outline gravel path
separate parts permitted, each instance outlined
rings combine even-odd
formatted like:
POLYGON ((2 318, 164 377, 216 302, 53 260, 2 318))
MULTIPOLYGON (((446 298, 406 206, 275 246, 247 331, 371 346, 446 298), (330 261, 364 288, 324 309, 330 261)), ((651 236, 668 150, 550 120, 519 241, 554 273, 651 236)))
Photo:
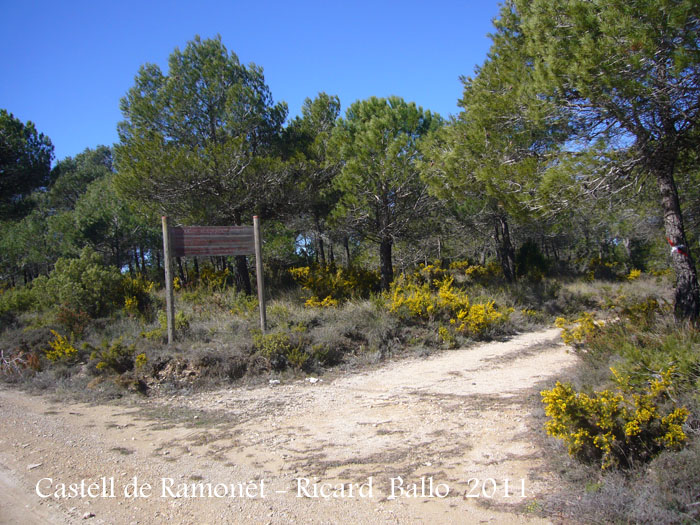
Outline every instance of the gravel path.
POLYGON ((256 388, 235 388, 191 395, 146 399, 132 406, 65 404, 0 387, 0 523, 210 524, 247 523, 543 523, 547 521, 513 511, 551 489, 551 479, 530 434, 527 398, 538 382, 558 376, 576 360, 559 341, 558 330, 551 329, 425 358, 393 362, 382 368, 313 382, 308 379, 256 388))

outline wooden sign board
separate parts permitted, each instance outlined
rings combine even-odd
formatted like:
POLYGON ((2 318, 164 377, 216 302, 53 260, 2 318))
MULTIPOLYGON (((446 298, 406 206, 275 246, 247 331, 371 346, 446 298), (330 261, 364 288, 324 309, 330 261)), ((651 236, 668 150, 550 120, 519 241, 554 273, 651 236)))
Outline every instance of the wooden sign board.
POLYGON ((166 309, 168 329, 168 344, 172 344, 175 338, 174 323, 174 297, 172 285, 171 257, 198 256, 234 256, 255 254, 261 329, 264 333, 266 329, 266 311, 264 291, 262 256, 262 246, 258 216, 253 216, 253 226, 202 226, 170 227, 167 216, 162 218, 166 289, 166 309))
POLYGON ((253 226, 189 226, 187 227, 174 227, 169 229, 172 255, 176 257, 189 256, 206 256, 249 255, 255 253, 254 230, 253 226))

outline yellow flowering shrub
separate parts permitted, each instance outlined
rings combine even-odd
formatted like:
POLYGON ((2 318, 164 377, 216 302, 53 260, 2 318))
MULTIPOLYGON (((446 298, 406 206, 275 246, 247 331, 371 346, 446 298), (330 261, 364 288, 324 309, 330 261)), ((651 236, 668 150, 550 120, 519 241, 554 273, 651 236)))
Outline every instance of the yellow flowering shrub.
POLYGON ((432 263, 427 265, 421 263, 416 271, 415 271, 413 276, 415 280, 430 284, 436 281, 441 281, 449 276, 449 272, 442 268, 441 261, 437 260, 432 263))
MULTIPOLYGON (((413 318, 428 321, 433 321, 437 319, 447 320, 455 332, 477 336, 481 335, 489 328, 507 320, 512 309, 500 311, 496 309, 493 301, 483 304, 471 304, 468 295, 464 290, 454 287, 452 277, 445 278, 441 281, 432 282, 434 289, 427 283, 420 284, 400 276, 392 285, 391 289, 387 296, 387 304, 389 311, 405 319, 413 318)), ((439 334, 441 338, 445 340, 444 334, 439 334)))
POLYGON ((453 271, 462 272, 463 272, 472 265, 471 264, 468 260, 464 260, 462 261, 454 261, 449 264, 449 269, 453 271))
POLYGON ((322 308, 337 307, 339 303, 338 299, 334 299, 330 296, 325 297, 323 300, 319 300, 316 296, 312 296, 312 297, 306 300, 304 306, 310 308, 322 308))
POLYGON ((607 260, 600 257, 593 257, 588 261, 584 271, 586 275, 587 280, 591 281, 595 279, 604 279, 617 280, 625 277, 623 265, 617 261, 607 260))
POLYGON ((637 269, 632 269, 626 277, 627 281, 631 282, 636 280, 641 276, 642 272, 641 270, 637 269))
POLYGON ((594 320, 592 313, 584 312, 581 317, 577 318, 573 323, 564 318, 560 317, 555 320, 555 325, 563 330, 561 336, 565 344, 574 346, 578 346, 584 343, 594 334, 600 330, 602 323, 594 320))
POLYGON ((231 272, 227 267, 223 270, 217 270, 211 266, 207 265, 200 270, 199 277, 200 283, 211 291, 223 291, 231 279, 231 272))
POLYGON ((152 305, 151 294, 155 287, 155 283, 146 279, 143 275, 139 274, 135 276, 126 275, 122 279, 121 285, 124 298, 124 309, 128 315, 133 316, 143 315, 149 312, 152 305))
POLYGON ((300 284, 309 295, 306 302, 307 307, 324 307, 335 306, 341 302, 353 298, 368 297, 371 293, 377 291, 379 287, 380 278, 377 272, 352 267, 348 268, 338 267, 334 265, 314 265, 310 266, 290 269, 290 273, 293 279, 300 284))
POLYGON ((54 340, 48 342, 50 349, 45 351, 46 358, 52 361, 69 361, 77 356, 78 351, 66 337, 61 335, 55 331, 51 330, 52 335, 54 336, 54 340))
POLYGON ((134 364, 135 368, 140 369, 146 365, 148 361, 147 357, 145 353, 141 353, 136 356, 134 360, 134 364))
POLYGON ((678 449, 688 440, 682 428, 690 412, 684 407, 667 407, 672 387, 672 369, 665 371, 657 378, 652 379, 642 392, 638 392, 631 386, 628 378, 619 375, 612 369, 618 387, 618 391, 604 390, 590 395, 577 391, 570 385, 557 382, 553 389, 541 392, 546 414, 550 419, 544 424, 548 435, 564 440, 571 456, 583 461, 599 464, 603 470, 615 467, 628 467, 640 462, 648 461, 665 449, 678 449))

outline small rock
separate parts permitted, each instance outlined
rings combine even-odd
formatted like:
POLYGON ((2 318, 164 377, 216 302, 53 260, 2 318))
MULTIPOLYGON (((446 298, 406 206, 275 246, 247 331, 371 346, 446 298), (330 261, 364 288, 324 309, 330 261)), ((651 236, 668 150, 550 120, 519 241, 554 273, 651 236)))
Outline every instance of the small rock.
POLYGON ((95 517, 95 514, 91 512, 88 512, 83 515, 82 519, 89 519, 95 517))

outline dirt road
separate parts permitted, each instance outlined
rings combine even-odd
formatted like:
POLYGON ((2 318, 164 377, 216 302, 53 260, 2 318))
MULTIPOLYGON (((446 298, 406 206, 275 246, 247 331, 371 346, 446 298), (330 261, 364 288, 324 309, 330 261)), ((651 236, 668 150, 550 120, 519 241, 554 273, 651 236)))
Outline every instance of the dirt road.
POLYGON ((541 519, 513 511, 515 505, 531 502, 551 489, 548 474, 530 433, 526 398, 539 381, 558 376, 576 360, 559 341, 558 330, 551 329, 421 359, 394 362, 380 369, 313 382, 308 379, 250 389, 236 388, 187 396, 160 396, 131 406, 64 404, 0 387, 0 523, 212 524, 227 523, 546 523, 541 519))

